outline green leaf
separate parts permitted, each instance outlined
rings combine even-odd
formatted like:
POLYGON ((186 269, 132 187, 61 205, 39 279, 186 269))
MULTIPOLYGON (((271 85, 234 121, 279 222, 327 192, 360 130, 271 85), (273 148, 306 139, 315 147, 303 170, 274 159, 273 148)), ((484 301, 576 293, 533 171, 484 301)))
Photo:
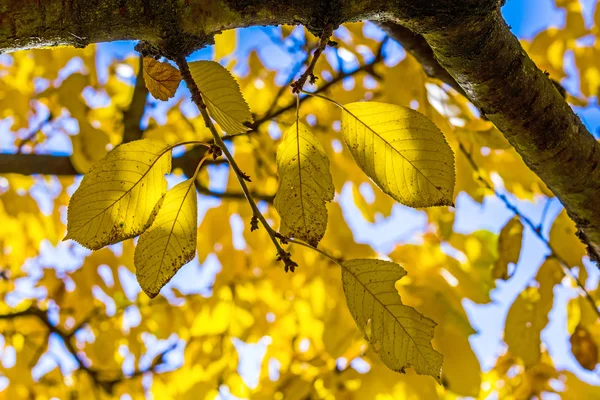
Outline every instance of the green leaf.
POLYGON ((238 84, 229 71, 218 63, 213 61, 198 61, 189 63, 189 67, 192 77, 203 97, 209 113, 226 133, 231 135, 245 132, 250 130, 243 122, 253 122, 249 107, 243 97, 238 84))
POLYGON ((298 123, 290 127, 279 146, 277 152, 277 166, 280 179, 280 185, 274 200, 274 205, 281 217, 280 234, 304 240, 315 247, 322 238, 326 230, 328 216, 325 203, 333 200, 335 192, 329 168, 329 161, 323 148, 316 137, 311 133, 305 125, 298 123))
POLYGON ((197 231, 197 197, 193 178, 180 183, 167 192, 159 212, 150 228, 140 236, 134 255, 134 262, 138 282, 144 291, 149 297, 154 298, 165 284, 171 279, 182 266, 192 260, 196 253, 197 231))
POLYGON ((95 250, 138 235, 147 229, 157 211, 157 205, 166 191, 167 184, 164 175, 171 171, 171 154, 167 144, 156 140, 145 139, 124 144, 117 147, 91 168, 70 200, 67 218, 67 235, 64 240, 71 239, 90 249, 95 250))
POLYGON ((342 135, 359 167, 379 186, 382 191, 401 203, 413 207, 423 207, 453 205, 453 194, 455 179, 453 152, 440 131, 429 119, 414 110, 396 105, 373 102, 360 102, 344 105, 342 113, 342 135))
POLYGON ((348 307, 359 328, 381 358, 384 364, 394 371, 403 373, 407 367, 413 366, 418 374, 433 376, 439 384, 443 355, 434 350, 430 342, 434 333, 435 322, 419 313, 411 307, 403 305, 395 285, 396 281, 406 275, 406 271, 398 265, 387 261, 371 259, 358 259, 342 262, 342 281, 348 307))

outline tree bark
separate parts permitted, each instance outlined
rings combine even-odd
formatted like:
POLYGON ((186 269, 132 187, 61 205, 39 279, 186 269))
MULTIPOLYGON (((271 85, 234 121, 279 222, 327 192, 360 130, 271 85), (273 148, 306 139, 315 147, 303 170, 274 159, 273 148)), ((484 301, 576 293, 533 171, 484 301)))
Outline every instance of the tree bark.
POLYGON ((326 2, 321 0, 158 0, 36 0, 11 1, 3 0, 0 4, 0 51, 11 51, 25 48, 63 44, 82 46, 94 42, 121 40, 144 40, 155 46, 161 54, 173 58, 212 43, 214 35, 223 30, 254 25, 303 24, 313 33, 318 35, 326 25, 367 19, 398 24, 423 37, 432 49, 434 57, 467 96, 504 134, 530 167, 560 199, 580 230, 580 237, 587 245, 591 257, 598 262, 600 251, 600 205, 595 200, 600 191, 600 146, 565 101, 548 77, 534 65, 510 31, 500 13, 501 0, 339 0, 326 2))

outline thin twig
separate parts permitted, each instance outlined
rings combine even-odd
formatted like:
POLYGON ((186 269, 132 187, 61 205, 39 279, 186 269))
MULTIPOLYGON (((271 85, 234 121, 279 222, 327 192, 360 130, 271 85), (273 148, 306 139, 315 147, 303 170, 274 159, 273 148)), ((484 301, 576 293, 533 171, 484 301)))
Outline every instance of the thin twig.
POLYGON ((571 270, 567 262, 558 254, 549 241, 544 236, 542 232, 541 225, 537 225, 528 217, 523 214, 504 194, 497 191, 493 186, 483 175, 479 167, 476 163, 471 154, 460 141, 459 144, 459 149, 464 154, 467 159, 469 164, 477 175, 477 180, 485 187, 491 191, 503 202, 507 209, 511 210, 523 223, 529 227, 540 240, 544 243, 551 253, 550 257, 555 258, 561 266, 565 274, 575 281, 581 294, 589 303, 600 319, 600 310, 598 310, 596 303, 584 286, 571 270))
POLYGON ((195 82, 192 77, 186 60, 184 56, 179 56, 174 60, 179 68, 183 78, 191 93, 192 100, 199 110, 209 130, 210 130, 216 145, 220 148, 234 171, 237 178, 247 200, 253 211, 253 220, 258 219, 261 223, 269 235, 277 251, 278 259, 284 262, 286 272, 289 270, 294 271, 297 264, 291 260, 290 254, 283 249, 277 240, 279 235, 269 224, 260 211, 246 183, 250 178, 241 170, 216 129, 207 111, 201 94, 195 82))
POLYGON ((314 74, 314 68, 320 56, 325 49, 333 32, 333 24, 329 23, 324 28, 320 38, 319 44, 313 55, 311 62, 306 70, 297 81, 291 84, 293 94, 294 93, 299 93, 308 79, 311 84, 315 84, 317 78, 316 78, 314 74))
POLYGON ((47 117, 43 120, 27 134, 26 137, 21 140, 18 144, 16 154, 21 154, 23 147, 28 143, 32 141, 37 136, 38 132, 48 125, 53 122, 53 116, 51 112, 47 117))

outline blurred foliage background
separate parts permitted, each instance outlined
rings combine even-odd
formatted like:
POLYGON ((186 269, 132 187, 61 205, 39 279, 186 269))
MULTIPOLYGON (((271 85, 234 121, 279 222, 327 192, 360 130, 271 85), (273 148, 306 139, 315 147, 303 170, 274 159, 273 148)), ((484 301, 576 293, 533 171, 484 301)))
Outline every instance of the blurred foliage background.
MULTIPOLYGON (((90 166, 118 144, 141 138, 156 138, 170 143, 211 137, 183 85, 169 102, 160 102, 149 96, 141 78, 141 60, 130 42, 103 43, 82 49, 64 48, 42 49, 0 55, 0 297, 0 398, 5 399, 455 399, 600 398, 599 358, 600 324, 590 304, 581 296, 573 279, 562 274, 561 263, 570 268, 593 298, 598 298, 598 269, 591 265, 570 221, 548 189, 527 167, 494 126, 457 92, 425 74, 419 63, 373 23, 346 24, 335 31, 336 47, 328 48, 314 70, 319 81, 307 88, 344 103, 367 99, 413 107, 434 121, 453 148, 456 159, 456 208, 408 209, 383 194, 356 165, 340 139, 340 111, 321 99, 302 97, 301 113, 327 152, 336 190, 336 200, 328 205, 329 225, 320 247, 338 258, 388 257, 409 271, 401 286, 402 301, 438 322, 432 346, 444 355, 443 386, 412 371, 400 375, 387 369, 366 345, 345 305, 338 267, 316 253, 291 245, 294 259, 300 266, 294 274, 285 274, 263 229, 250 233, 251 212, 228 166, 215 161, 200 172, 197 256, 151 301, 139 289, 133 268, 133 239, 92 253, 73 242, 64 242, 67 201, 90 166)), ((254 179, 251 186, 264 213, 276 228, 279 218, 271 203, 278 184, 274 155, 283 131, 295 121, 295 100, 288 86, 304 69, 318 40, 301 27, 281 26, 228 31, 216 37, 216 45, 195 53, 190 59, 215 59, 233 72, 254 115, 253 131, 229 142, 238 163, 254 179)), ((593 133, 599 130, 600 50, 600 8, 592 1, 558 0, 508 1, 503 12, 535 63, 566 89, 567 99, 593 133)), ((175 152, 174 173, 168 177, 170 187, 183 180, 195 165, 194 150, 175 152)))

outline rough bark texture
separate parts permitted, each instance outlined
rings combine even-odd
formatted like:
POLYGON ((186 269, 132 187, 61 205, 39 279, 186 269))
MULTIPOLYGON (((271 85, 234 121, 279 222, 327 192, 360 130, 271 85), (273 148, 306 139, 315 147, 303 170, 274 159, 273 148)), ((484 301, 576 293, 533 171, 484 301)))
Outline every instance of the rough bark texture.
POLYGON ((486 18, 468 19, 461 24, 443 29, 423 30, 423 35, 432 48, 439 63, 449 72, 465 91, 468 97, 502 132, 523 158, 525 162, 545 183, 560 200, 580 230, 581 239, 589 246, 589 254, 597 263, 600 252, 600 204, 597 200, 600 193, 600 145, 574 113, 552 81, 533 62, 522 48, 518 40, 512 33, 498 11, 490 13, 486 18))
POLYGON ((426 75, 431 78, 438 79, 447 84, 461 94, 466 95, 463 89, 449 73, 445 68, 441 66, 434 56, 433 50, 426 41, 424 37, 396 23, 387 21, 378 23, 378 26, 386 32, 389 36, 395 40, 420 63, 426 75))
MULTIPOLYGON (((64 156, 33 154, 0 154, 0 175, 4 174, 17 173, 23 175, 31 175, 40 174, 66 176, 78 175, 79 173, 73 165, 70 156, 64 156)), ((199 159, 203 157, 206 148, 203 146, 197 146, 186 152, 180 157, 173 158, 172 163, 173 169, 181 168, 186 173, 193 173, 199 159)), ((207 160, 204 164, 224 164, 224 160, 219 159, 215 161, 207 160)))
POLYGON ((548 77, 534 65, 510 31, 500 14, 501 0, 333 0, 110 0, 0 0, 0 51, 10 51, 30 47, 66 44, 81 46, 94 42, 128 39, 147 41, 165 55, 172 57, 187 53, 212 42, 213 35, 223 30, 253 25, 282 24, 303 24, 318 35, 326 25, 368 19, 399 24, 424 38, 433 51, 433 56, 449 74, 444 79, 447 83, 456 82, 472 102, 501 130, 531 168, 561 200, 580 230, 582 240, 590 246, 590 255, 597 260, 600 253, 600 206, 595 201, 600 191, 600 148, 596 141, 573 112, 548 77))

